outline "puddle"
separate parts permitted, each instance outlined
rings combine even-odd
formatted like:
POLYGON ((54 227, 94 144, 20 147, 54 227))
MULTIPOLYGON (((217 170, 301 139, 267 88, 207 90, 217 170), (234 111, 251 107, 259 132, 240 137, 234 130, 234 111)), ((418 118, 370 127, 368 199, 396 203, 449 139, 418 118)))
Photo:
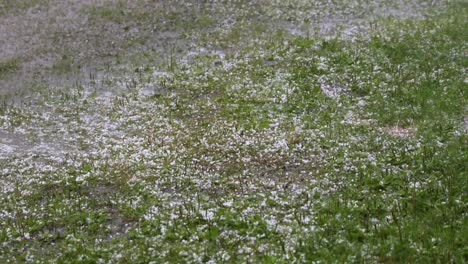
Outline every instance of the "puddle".
POLYGON ((0 143, 0 154, 3 153, 9 154, 13 153, 16 149, 16 147, 9 145, 0 143))
POLYGON ((3 155, 8 154, 8 155, 16 153, 22 149, 24 149, 26 145, 25 142, 25 138, 22 136, 16 135, 9 133, 0 131, 0 157, 3 153, 3 155))
MULTIPOLYGON (((129 65, 104 64, 116 59, 119 54, 127 55, 153 50, 152 56, 157 53, 161 54, 159 63, 163 64, 174 56, 178 64, 188 64, 198 56, 206 55, 216 58, 214 64, 228 71, 234 66, 225 58, 232 55, 231 47, 224 49, 219 47, 209 48, 211 44, 189 43, 190 38, 196 39, 196 36, 185 36, 172 25, 148 32, 145 27, 139 28, 131 21, 129 28, 125 29, 125 25, 110 21, 94 24, 90 22, 90 16, 82 11, 87 5, 102 6, 109 5, 114 1, 92 0, 82 1, 52 1, 49 8, 34 8, 24 14, 0 16, 0 60, 17 56, 21 58, 21 66, 19 71, 0 81, 0 95, 9 94, 24 99, 28 99, 29 84, 39 81, 46 83, 46 89, 58 89, 72 85, 83 86, 85 96, 94 96, 97 102, 107 107, 121 93, 129 90, 127 83, 134 73, 122 73, 121 68, 129 65), (59 74, 49 72, 56 66, 65 53, 72 57, 71 66, 78 64, 81 68, 59 74), (125 47, 125 41, 139 37, 148 37, 151 41, 135 47, 125 47)), ((311 10, 310 14, 296 8, 293 12, 299 12, 296 22, 283 18, 270 21, 265 25, 271 29, 285 29, 293 35, 307 35, 320 34, 326 37, 341 32, 348 38, 369 30, 369 22, 376 17, 420 17, 423 8, 418 8, 417 4, 400 1, 390 6, 385 0, 379 0, 369 9, 356 14, 346 10, 331 10, 329 6, 324 6, 325 11, 311 10), (305 23, 306 18, 311 22, 305 23)), ((0 155, 10 155, 33 152, 44 156, 49 155, 59 156, 68 151, 75 151, 74 146, 69 146, 66 142, 74 142, 79 135, 73 130, 66 135, 74 139, 53 139, 54 129, 37 137, 37 143, 26 140, 25 136, 16 135, 0 131, 0 155)), ((174 77, 169 73, 155 67, 151 69, 153 81, 145 84, 138 83, 138 95, 142 97, 150 97, 169 93, 159 81, 174 77)), ((336 98, 349 92, 347 87, 334 84, 322 84, 321 89, 329 97, 336 98)), ((224 25, 220 30, 230 29, 236 18, 213 15, 219 25, 224 25)), ((169 1, 149 1, 145 4, 174 8, 178 5, 169 1)), ((99 118, 99 113, 92 113, 85 121, 92 129, 96 129, 93 118, 99 118)), ((347 116, 347 122, 360 124, 366 122, 351 114, 347 116)), ((396 129, 392 134, 403 135, 410 133, 396 129)), ((137 5, 135 1, 122 1, 130 6, 137 5)), ((275 65, 275 60, 266 60, 264 64, 275 65)), ((268 19, 268 15, 260 14, 258 20, 268 19)), ((206 34, 210 30, 196 29, 206 34)), ((468 122, 465 118, 464 126, 467 130, 468 122)), ((326 5, 319 1, 316 5, 326 5)))
MULTIPOLYGON (((312 21, 308 23, 293 23, 285 21, 280 22, 281 27, 287 31, 292 35, 297 36, 310 36, 319 35, 332 38, 339 34, 342 38, 351 39, 367 35, 371 29, 371 24, 382 18, 387 19, 423 19, 424 15, 425 9, 428 8, 427 4, 420 1, 396 1, 392 2, 382 1, 375 1, 361 8, 363 10, 353 10, 357 7, 347 8, 343 8, 343 10, 336 10, 332 11, 328 10, 329 14, 323 13, 318 13, 302 14, 303 20, 312 21)), ((326 11, 328 7, 321 7, 326 11)))

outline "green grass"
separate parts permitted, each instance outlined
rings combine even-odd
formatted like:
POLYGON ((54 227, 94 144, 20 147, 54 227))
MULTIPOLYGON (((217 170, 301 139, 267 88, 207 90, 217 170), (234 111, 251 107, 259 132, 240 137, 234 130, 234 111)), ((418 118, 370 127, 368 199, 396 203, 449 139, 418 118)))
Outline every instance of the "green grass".
POLYGON ((52 68, 52 71, 58 74, 67 74, 73 71, 76 67, 75 65, 74 67, 74 59, 71 53, 67 51, 58 59, 57 59, 55 63, 52 68))
MULTIPOLYGON (((92 85, 59 86, 34 90, 34 105, 4 107, 0 113, 0 130, 25 140, 0 140, 0 144, 28 147, 29 152, 1 152, 0 161, 2 186, 0 200, 0 262, 45 262, 194 263, 199 262, 324 263, 464 263, 467 258, 467 143, 465 121, 467 6, 461 3, 432 8, 424 19, 377 18, 367 34, 353 38, 315 34, 298 36, 268 24, 269 19, 246 22, 254 17, 253 3, 239 2, 201 6, 207 9, 198 16, 206 31, 192 25, 188 26, 192 43, 189 51, 170 49, 166 55, 147 49, 144 54, 130 54, 132 65, 120 64, 115 73, 99 77, 92 85), (233 24, 218 22, 225 13, 234 14, 233 24), (337 91, 331 95, 326 92, 331 87, 337 91), (49 149, 37 148, 43 142, 49 149)), ((289 7, 271 4, 263 6, 272 22, 286 15, 287 22, 309 19, 303 1, 292 1, 289 7)), ((139 15, 122 18, 118 15, 125 1, 114 7, 102 6, 90 11, 93 16, 119 23, 150 19, 139 15)), ((59 69, 73 66, 72 57, 63 57, 59 69)), ((175 10, 171 22, 184 21, 175 10)), ((337 7, 333 12, 346 12, 337 7)))
POLYGON ((13 59, 9 59, 0 61, 0 79, 4 79, 5 78, 10 74, 15 72, 19 69, 21 62, 20 58, 11 58, 13 59))
POLYGON ((83 9, 82 12, 90 15, 91 19, 108 21, 123 25, 125 30, 129 30, 135 27, 140 28, 150 28, 155 29, 161 27, 160 29, 180 31, 178 30, 199 29, 209 27, 214 23, 213 14, 209 15, 202 12, 194 11, 190 12, 187 6, 182 3, 170 3, 166 1, 161 1, 161 3, 151 3, 151 1, 141 1, 133 3, 127 3, 124 1, 118 1, 116 5, 111 6, 105 5, 92 5, 83 9))
POLYGON ((49 2, 49 0, 1 0, 0 3, 0 15, 5 15, 12 12, 16 14, 18 14, 26 11, 30 8, 41 7, 47 7, 49 2))

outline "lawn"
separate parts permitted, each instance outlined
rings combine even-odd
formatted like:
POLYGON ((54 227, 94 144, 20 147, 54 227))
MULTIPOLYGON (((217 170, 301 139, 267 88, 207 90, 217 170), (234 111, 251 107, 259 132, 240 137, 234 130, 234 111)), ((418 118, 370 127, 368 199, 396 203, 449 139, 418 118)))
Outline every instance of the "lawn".
POLYGON ((85 1, 54 5, 52 1, 0 1, 0 22, 22 17, 26 27, 35 14, 44 14, 44 28, 32 35, 36 46, 30 46, 17 23, 8 24, 19 31, 0 42, 6 45, 15 40, 21 49, 0 52, 0 263, 437 263, 464 263, 468 260, 467 133, 468 5, 466 1, 316 0, 194 1, 85 1), (60 20, 61 11, 68 16, 60 20))

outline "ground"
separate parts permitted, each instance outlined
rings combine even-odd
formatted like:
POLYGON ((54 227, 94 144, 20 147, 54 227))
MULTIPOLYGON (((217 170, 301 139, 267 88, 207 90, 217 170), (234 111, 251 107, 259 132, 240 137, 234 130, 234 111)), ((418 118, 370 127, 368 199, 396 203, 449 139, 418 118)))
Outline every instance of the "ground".
POLYGON ((268 263, 312 262, 421 263, 464 263, 467 259, 467 130, 466 97, 468 57, 468 4, 464 1, 317 0, 259 0, 251 1, 163 0, 113 1, 0 0, 0 263, 33 262, 137 263, 183 262, 255 262, 268 263))

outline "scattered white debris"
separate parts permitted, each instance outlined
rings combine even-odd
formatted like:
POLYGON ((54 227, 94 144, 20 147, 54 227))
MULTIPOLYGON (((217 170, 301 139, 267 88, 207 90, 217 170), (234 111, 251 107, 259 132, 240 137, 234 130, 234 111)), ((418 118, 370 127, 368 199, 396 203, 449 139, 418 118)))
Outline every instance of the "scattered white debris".
POLYGON ((345 94, 347 90, 346 87, 340 85, 332 84, 322 84, 321 87, 322 91, 329 97, 334 98, 338 97, 343 94, 345 94))
POLYGON ((9 145, 3 144, 0 143, 0 154, 3 153, 7 153, 9 154, 15 152, 16 149, 17 148, 9 145))

